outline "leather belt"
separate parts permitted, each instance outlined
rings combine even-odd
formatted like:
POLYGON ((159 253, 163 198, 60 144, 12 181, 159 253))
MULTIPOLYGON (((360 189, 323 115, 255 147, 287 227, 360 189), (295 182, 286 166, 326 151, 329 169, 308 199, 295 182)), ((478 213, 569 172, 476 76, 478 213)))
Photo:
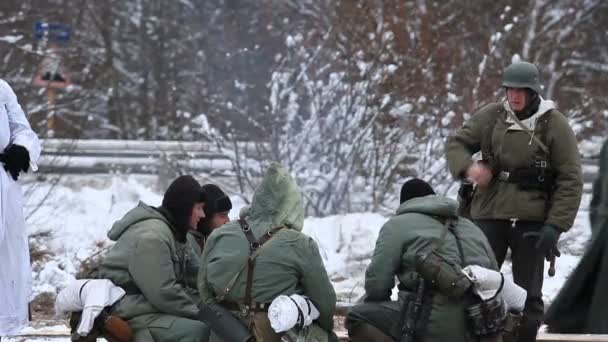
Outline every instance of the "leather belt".
POLYGON ((498 180, 506 182, 509 182, 510 172, 504 171, 500 171, 498 174, 498 180))
POLYGON ((254 302, 250 305, 240 304, 236 302, 227 301, 223 301, 218 304, 231 311, 238 311, 261 312, 267 312, 270 305, 270 303, 262 303, 254 302))

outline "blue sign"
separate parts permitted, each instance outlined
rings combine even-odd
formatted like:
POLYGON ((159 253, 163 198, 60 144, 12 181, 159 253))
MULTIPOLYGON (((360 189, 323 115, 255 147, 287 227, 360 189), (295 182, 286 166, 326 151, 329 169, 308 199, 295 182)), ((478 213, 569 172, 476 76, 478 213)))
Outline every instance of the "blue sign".
POLYGON ((70 40, 71 34, 71 28, 68 26, 60 24, 51 24, 44 22, 38 21, 35 25, 35 33, 36 39, 41 40, 48 37, 49 41, 63 42, 66 42, 70 40))

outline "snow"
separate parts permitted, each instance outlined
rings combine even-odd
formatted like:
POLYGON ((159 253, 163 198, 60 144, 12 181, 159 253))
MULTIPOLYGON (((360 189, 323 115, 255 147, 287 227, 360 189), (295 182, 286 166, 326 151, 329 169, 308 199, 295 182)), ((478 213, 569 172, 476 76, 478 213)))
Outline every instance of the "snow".
MULTIPOLYGON (((64 175, 56 184, 51 176, 46 181, 34 183, 30 175, 24 190, 29 194, 25 209, 28 220, 28 230, 33 239, 50 253, 48 260, 33 262, 33 279, 34 295, 44 292, 58 292, 74 279, 82 262, 101 249, 112 245, 105 235, 111 225, 140 201, 153 205, 159 205, 162 199, 162 186, 157 176, 149 175, 64 175), (50 236, 41 238, 36 235, 49 230, 50 236)), ((306 217, 303 231, 317 242, 329 276, 341 305, 353 304, 364 292, 364 282, 365 270, 370 260, 380 228, 390 217, 368 212, 330 216, 322 218, 306 217)), ((557 261, 557 274, 551 278, 545 273, 543 296, 546 303, 550 303, 577 264, 591 235, 588 220, 588 208, 590 197, 588 193, 583 196, 583 200, 573 228, 562 236, 559 245, 562 255, 557 261)), ((234 206, 230 216, 234 219, 245 204, 240 196, 231 196, 234 206)), ((511 266, 507 260, 502 270, 507 276, 511 276, 511 266)), ((65 326, 51 328, 65 332, 65 326)), ((25 330, 22 334, 34 334, 33 330, 25 330)), ((31 341, 45 341, 45 339, 27 339, 31 341)), ((592 150, 591 145, 598 145, 589 142, 588 150, 592 150)), ((202 183, 206 178, 199 175, 202 183)), ((394 288, 393 296, 397 295, 394 288)))
POLYGON ((15 43, 22 39, 24 37, 21 35, 16 35, 18 36, 12 35, 8 35, 0 37, 0 41, 3 41, 9 43, 15 43))
MULTIPOLYGON (((45 263, 34 267, 34 290, 36 294, 46 291, 57 292, 73 280, 82 262, 101 248, 112 244, 105 236, 111 225, 141 200, 151 205, 159 205, 162 199, 162 192, 155 190, 157 182, 154 176, 89 175, 70 177, 52 188, 52 184, 42 183, 34 187, 25 211, 30 212, 51 189, 51 193, 43 205, 28 218, 30 235, 48 230, 53 233, 44 243, 53 256, 45 263)), ((340 301, 346 303, 352 302, 363 294, 364 271, 372 254, 379 229, 389 218, 377 213, 353 213, 321 218, 310 217, 305 219, 304 232, 313 238, 318 244, 329 275, 334 285, 340 301)), ((557 261, 557 275, 553 278, 545 277, 544 295, 546 300, 551 300, 576 264, 590 235, 587 209, 590 195, 585 195, 573 229, 562 236, 560 248, 564 254, 557 261)), ((232 196, 234 207, 231 213, 233 219, 237 217, 239 211, 245 204, 238 196, 232 196)), ((507 263, 502 270, 510 275, 510 267, 507 263)))

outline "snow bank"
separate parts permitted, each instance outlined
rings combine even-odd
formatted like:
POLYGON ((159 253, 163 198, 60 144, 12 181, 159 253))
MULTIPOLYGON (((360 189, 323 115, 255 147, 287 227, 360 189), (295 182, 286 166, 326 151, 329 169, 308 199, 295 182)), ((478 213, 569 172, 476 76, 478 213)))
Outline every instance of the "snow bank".
MULTIPOLYGON (((140 200, 152 205, 159 205, 163 195, 155 189, 155 178, 151 176, 115 176, 78 176, 63 180, 56 187, 46 183, 38 184, 29 199, 26 212, 31 212, 43 196, 50 192, 45 202, 28 220, 30 233, 35 234, 47 230, 51 231, 50 237, 43 242, 52 255, 49 260, 35 268, 34 279, 34 293, 48 291, 57 292, 68 284, 78 271, 81 262, 101 248, 110 244, 105 235, 112 223, 137 204, 140 200)), ((303 231, 313 238, 318 244, 329 275, 341 302, 352 303, 363 294, 364 271, 369 263, 380 227, 389 219, 377 213, 357 213, 323 218, 306 218, 303 231)), ((544 298, 549 301, 553 298, 582 255, 586 243, 590 235, 587 209, 590 195, 584 195, 582 208, 572 230, 562 236, 560 245, 563 255, 557 262, 557 274, 554 278, 545 277, 544 298)), ((231 218, 236 218, 240 209, 245 204, 238 198, 233 198, 234 208, 231 213, 231 218)), ((502 270, 510 275, 510 266, 507 262, 502 270)))

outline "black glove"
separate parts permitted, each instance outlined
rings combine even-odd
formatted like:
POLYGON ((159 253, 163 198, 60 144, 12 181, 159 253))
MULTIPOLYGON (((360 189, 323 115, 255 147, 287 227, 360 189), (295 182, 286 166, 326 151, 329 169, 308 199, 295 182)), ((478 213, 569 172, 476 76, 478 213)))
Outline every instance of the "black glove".
POLYGON ((535 248, 541 251, 545 256, 548 261, 551 257, 553 255, 557 257, 560 256, 560 252, 557 249, 557 244, 561 231, 556 227, 550 224, 545 224, 541 229, 535 248))
POLYGON ((5 169, 12 177, 15 181, 18 180, 19 174, 21 171, 26 172, 29 170, 30 158, 29 153, 25 147, 18 145, 13 144, 6 148, 3 154, 0 154, 0 162, 2 162, 5 169))

